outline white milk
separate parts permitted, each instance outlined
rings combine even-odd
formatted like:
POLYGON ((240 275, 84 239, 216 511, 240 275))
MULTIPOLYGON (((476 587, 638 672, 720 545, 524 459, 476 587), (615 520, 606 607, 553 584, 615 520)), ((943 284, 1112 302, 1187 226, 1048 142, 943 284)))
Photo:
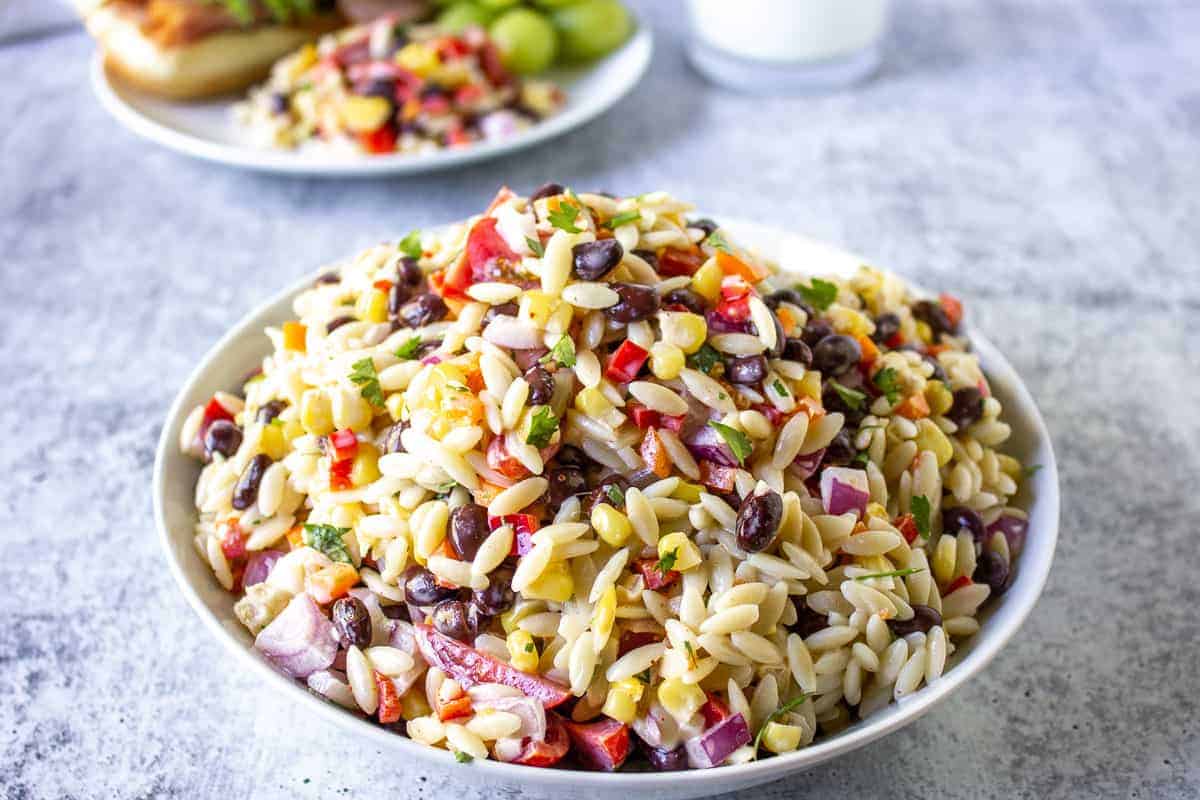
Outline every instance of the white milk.
POLYGON ((885 31, 890 0, 689 0, 694 34, 704 45, 738 57, 773 62, 808 62, 832 59, 858 52, 876 43, 885 31))

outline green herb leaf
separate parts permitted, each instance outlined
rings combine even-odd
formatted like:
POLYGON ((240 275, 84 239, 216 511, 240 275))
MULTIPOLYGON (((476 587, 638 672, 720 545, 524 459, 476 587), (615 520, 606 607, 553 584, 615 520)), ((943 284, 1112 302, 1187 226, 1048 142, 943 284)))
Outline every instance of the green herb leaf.
POLYGON ((524 647, 524 652, 529 653, 535 652, 536 648, 532 642, 528 642, 524 647))
POLYGON ((623 491, 616 484, 610 484, 607 488, 606 493, 613 506, 618 509, 623 506, 625 500, 623 491))
POLYGON ((384 398, 372 358, 368 356, 354 363, 349 378, 355 385, 359 386, 362 397, 374 406, 381 408, 384 404, 384 398))
POLYGON ((650 668, 648 668, 639 673, 634 677, 637 677, 642 683, 649 684, 651 680, 651 672, 650 668))
POLYGON ((440 496, 448 495, 458 484, 455 480, 450 480, 441 484, 436 487, 436 493, 440 496))
POLYGON ((866 394, 860 391, 846 387, 835 380, 830 380, 830 384, 841 399, 848 407, 854 410, 860 409, 867 398, 866 394))
POLYGON ((1022 468, 1022 475, 1025 479, 1031 477, 1044 467, 1040 464, 1035 464, 1028 466, 1022 468))
POLYGON ((617 214, 602 224, 602 226, 611 230, 637 221, 641 219, 641 213, 637 210, 617 214))
POLYGON ((808 697, 806 693, 801 693, 800 695, 785 703, 769 715, 757 732, 753 744, 753 748, 756 755, 761 745, 761 741, 766 729, 769 724, 778 720, 788 713, 802 704, 808 697))
POLYGON ((851 461, 851 465, 857 465, 865 468, 870 459, 868 451, 859 451, 851 461))
POLYGON ((549 211, 548 218, 552 226, 569 233, 579 233, 583 230, 574 224, 580 213, 580 206, 568 202, 560 201, 556 209, 549 211))
POLYGON ((714 230, 704 241, 704 243, 715 249, 723 251, 727 253, 732 253, 732 248, 720 233, 719 230, 714 230))
POLYGON ((473 761, 473 756, 465 752, 456 750, 454 752, 455 760, 459 763, 469 763, 473 761))
POLYGON ((539 363, 544 364, 556 362, 563 367, 574 367, 576 363, 576 352, 573 340, 568 335, 564 333, 549 352, 539 359, 539 363))
POLYGON ((895 404, 899 398, 902 392, 899 382, 899 376, 895 369, 888 367, 883 367, 876 372, 872 379, 874 384, 885 396, 889 404, 895 404))
POLYGON ((928 499, 922 495, 912 496, 910 503, 910 511, 912 515, 919 534, 924 538, 929 538, 931 531, 931 505, 928 499))
POLYGON ((687 655, 689 669, 696 669, 697 665, 697 658, 694 649, 689 641, 685 641, 684 644, 687 655))
POLYGON ((665 578, 673 569, 677 560, 678 554, 678 547, 660 557, 655 566, 655 570, 665 578))
POLYGON ((526 438, 526 443, 540 449, 548 445, 559 426, 559 420, 552 412, 548 406, 538 406, 531 418, 529 432, 526 438))
POLYGON ((730 448, 733 454, 740 464, 744 464, 745 460, 752 452, 753 446, 749 438, 743 432, 724 424, 711 420, 708 425, 718 432, 730 448))
POLYGON ((402 360, 414 360, 423 342, 419 336, 413 336, 398 348, 395 352, 396 357, 402 360))
POLYGON ((540 258, 544 257, 545 251, 545 246, 539 241, 541 240, 531 237, 525 237, 525 241, 527 245, 536 257, 540 258))
POLYGON ((836 300, 838 293, 838 287, 833 283, 816 278, 812 278, 810 286, 797 285, 798 290, 806 301, 819 310, 825 310, 836 300))
POLYGON ((924 568, 908 568, 897 570, 870 574, 855 577, 854 580, 859 581, 863 581, 875 578, 897 577, 901 577, 924 571, 924 568))
POLYGON ((777 379, 773 382, 772 387, 779 397, 786 397, 790 395, 787 388, 780 379, 777 379))
POLYGON ((334 561, 346 563, 353 563, 344 541, 343 536, 351 530, 347 528, 341 528, 325 524, 305 524, 302 536, 303 543, 321 552, 334 561))
POLYGON ((698 350, 694 354, 687 356, 687 362, 690 367, 706 374, 710 374, 712 370, 721 360, 720 354, 712 347, 706 343, 698 350))
POLYGON ((398 244, 398 249, 406 256, 416 259, 420 259, 423 254, 423 249, 421 243, 421 232, 418 230, 413 230, 404 237, 398 244))

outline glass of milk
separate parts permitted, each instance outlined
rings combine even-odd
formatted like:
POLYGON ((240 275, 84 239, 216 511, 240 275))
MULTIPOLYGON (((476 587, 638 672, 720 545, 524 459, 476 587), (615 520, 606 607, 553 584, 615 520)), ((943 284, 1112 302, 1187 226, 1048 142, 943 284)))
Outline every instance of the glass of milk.
POLYGON ((762 93, 831 89, 850 84, 868 76, 879 65, 881 43, 888 24, 890 0, 688 0, 692 27, 689 55, 694 66, 713 82, 739 90, 762 93))

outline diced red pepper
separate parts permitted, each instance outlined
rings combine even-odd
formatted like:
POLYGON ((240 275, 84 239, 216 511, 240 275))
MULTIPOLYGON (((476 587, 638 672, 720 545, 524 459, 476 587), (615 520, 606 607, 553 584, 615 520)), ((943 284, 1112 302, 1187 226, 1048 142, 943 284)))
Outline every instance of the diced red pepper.
POLYGON ((901 333, 897 332, 885 341, 885 344, 888 348, 893 349, 897 348, 904 343, 904 338, 901 333))
POLYGON ((611 356, 605 373, 606 377, 618 383, 627 383, 635 379, 648 358, 649 352, 627 338, 611 356))
POLYGON ((510 249, 505 241, 496 230, 496 218, 486 217, 475 224, 468 235, 466 247, 461 258, 447 270, 443 282, 443 293, 449 297, 466 298, 465 290, 474 283, 498 279, 510 272, 513 266, 521 261, 520 257, 510 249))
POLYGON ((895 520, 894 524, 896 528, 904 537, 907 542, 911 544, 919 535, 919 532, 912 514, 904 514, 895 520))
POLYGON ((347 490, 353 488, 353 483, 351 477, 354 462, 351 458, 346 460, 336 461, 330 464, 330 488, 336 491, 347 490))
POLYGON ((618 653, 618 658, 628 652, 648 644, 656 643, 662 640, 662 635, 649 631, 638 631, 626 630, 621 635, 619 642, 618 653))
POLYGON ((970 576, 963 575, 951 582, 947 588, 945 595, 948 596, 960 588, 971 585, 973 582, 970 576))
POLYGON ((507 84, 511 79, 509 74, 503 65, 502 59, 496 46, 490 41, 480 49, 478 54, 481 66, 488 80, 494 85, 501 86, 507 84))
POLYGON ((466 129, 459 125, 456 125, 448 130, 445 135, 445 145, 448 147, 462 147, 471 144, 471 138, 466 129))
POLYGON ((947 293, 940 293, 939 298, 940 304, 947 317, 953 326, 957 327, 961 322, 963 318, 963 306, 961 301, 956 297, 947 293))
POLYGON ((714 309, 715 313, 724 320, 732 324, 739 324, 747 321, 750 316, 748 297, 744 296, 728 300, 722 300, 714 309))
POLYGON ((214 395, 205 406, 201 426, 201 430, 206 432, 208 427, 215 421, 220 420, 235 421, 233 416, 220 402, 214 395))
POLYGON ((455 92, 455 102, 460 105, 470 105, 480 100, 483 96, 483 89, 477 84, 470 83, 460 86, 455 92))
POLYGON ((461 697, 441 703, 437 710, 439 718, 442 722, 446 721, 470 716, 472 712, 471 700, 469 696, 465 695, 461 697))
POLYGON ((430 664, 438 667, 455 679, 465 688, 484 683, 500 683, 517 689, 527 696, 538 699, 548 710, 565 702, 572 696, 567 688, 542 677, 523 672, 476 649, 443 634, 424 624, 414 626, 418 645, 426 661, 430 664))
POLYGON ((681 432, 686 422, 687 418, 687 414, 679 415, 660 415, 661 427, 676 433, 681 432))
POLYGON ((703 264, 705 259, 702 252, 697 249, 687 250, 667 247, 658 254, 658 273, 664 277, 685 276, 692 276, 703 264))
POLYGON ((385 676, 376 670, 372 670, 378 691, 379 702, 377 712, 380 723, 387 724, 397 722, 401 717, 401 702, 393 682, 389 677, 385 676))
POLYGON ((464 41, 457 37, 448 36, 448 37, 439 38, 434 45, 436 51, 443 61, 460 58, 470 53, 470 46, 464 41))
POLYGON ((724 492, 732 491, 735 485, 736 470, 731 467, 722 466, 707 460, 701 460, 699 465, 701 474, 701 483, 709 487, 724 492))
POLYGON ((722 299, 727 301, 736 300, 748 297, 754 289, 750 283, 738 276, 734 275, 726 275, 722 280, 720 290, 722 299))
POLYGON ((385 279, 374 281, 373 287, 386 293, 392 288, 393 282, 385 279))
POLYGON ((236 520, 230 520, 223 524, 223 531, 220 541, 220 545, 223 553, 228 560, 240 559, 246 555, 246 535, 236 520))
POLYGON ((531 514, 519 513, 497 517, 488 517, 489 529, 493 531, 505 524, 512 526, 514 534, 510 555, 523 556, 533 549, 532 535, 539 529, 540 525, 537 517, 531 514))
POLYGON ((644 430, 648 428, 657 427, 660 423, 660 417, 659 413, 640 404, 634 403, 627 404, 627 409, 631 415, 634 423, 638 428, 644 430))
POLYGON ((527 738, 522 753, 513 763, 536 767, 550 767, 562 759, 568 751, 570 746, 570 739, 565 726, 558 714, 547 714, 547 731, 544 741, 537 741, 527 738))
POLYGON ((528 469, 517 459, 510 455, 503 436, 497 436, 489 443, 486 453, 486 459, 489 467, 507 478, 518 480, 525 478, 530 474, 528 469))
POLYGON ((390 122, 373 131, 358 134, 359 143, 369 154, 382 154, 395 152, 398 135, 396 127, 390 122))
POLYGON ((352 429, 340 429, 329 435, 329 442, 333 452, 333 461, 352 460, 358 453, 358 440, 352 429))
POLYGON ((563 721, 577 757, 584 766, 593 769, 610 772, 620 768, 628 756, 630 749, 630 739, 627 725, 609 718, 590 723, 579 723, 568 720, 563 721))
POLYGON ((642 574, 645 586, 648 590, 657 591, 671 585, 681 576, 677 570, 669 570, 665 575, 657 568, 659 561, 655 558, 636 559, 633 566, 642 574))
POLYGON ((717 696, 710 692, 706 692, 707 701, 700 709, 705 721, 705 730, 719 723, 731 716, 731 712, 727 705, 717 696))

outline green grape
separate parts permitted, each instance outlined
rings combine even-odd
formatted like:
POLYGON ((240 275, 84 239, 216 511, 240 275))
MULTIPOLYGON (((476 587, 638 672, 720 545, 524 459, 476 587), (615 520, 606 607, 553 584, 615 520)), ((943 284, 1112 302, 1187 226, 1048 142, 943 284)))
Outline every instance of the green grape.
POLYGON ((437 24, 448 32, 456 34, 471 26, 477 26, 486 28, 495 16, 495 12, 489 9, 485 9, 476 2, 456 2, 441 12, 437 18, 437 24))
POLYGON ((574 4, 579 2, 581 0, 532 0, 533 4, 540 7, 548 9, 552 9, 574 4))
POLYGON ((510 70, 519 74, 532 74, 542 71, 552 63, 558 51, 558 38, 554 28, 545 16, 529 8, 515 8, 504 13, 491 24, 488 33, 499 49, 504 65, 510 70))
POLYGON ((512 6, 516 4, 519 0, 478 0, 482 5, 489 8, 498 9, 504 9, 512 6))
POLYGON ((553 20, 561 35, 563 56, 568 60, 583 61, 594 59, 607 54, 622 44, 632 32, 633 20, 626 8, 617 0, 582 0, 575 3, 556 9, 552 13, 553 20))

